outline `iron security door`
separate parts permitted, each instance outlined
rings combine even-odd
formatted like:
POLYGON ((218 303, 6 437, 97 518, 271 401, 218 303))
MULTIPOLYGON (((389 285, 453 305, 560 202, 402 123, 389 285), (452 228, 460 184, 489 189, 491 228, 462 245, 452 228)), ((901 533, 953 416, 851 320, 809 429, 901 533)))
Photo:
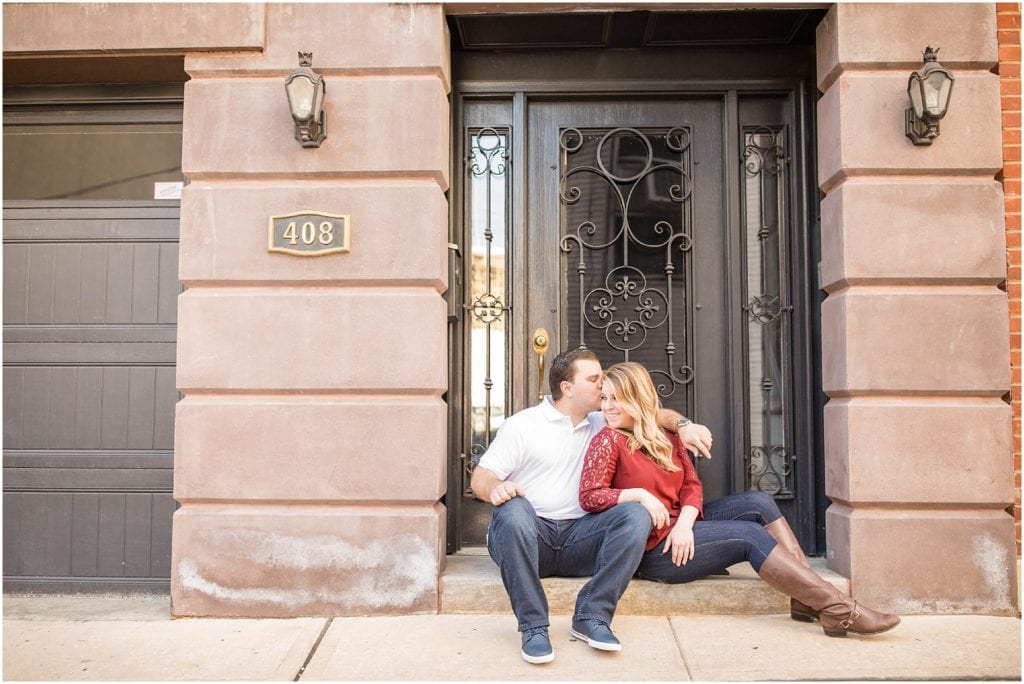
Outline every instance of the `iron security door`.
MULTIPOLYGON (((462 217, 466 253, 453 270, 464 287, 468 384, 466 421, 468 448, 463 459, 463 494, 471 471, 505 416, 534 404, 547 390, 546 365, 557 352, 583 344, 597 353, 606 366, 626 359, 641 362, 651 370, 665 404, 708 424, 717 434, 716 449, 731 453, 726 351, 722 336, 727 329, 726 286, 722 98, 630 99, 539 102, 529 106, 526 144, 529 165, 522 177, 526 198, 521 221, 516 221, 511 189, 518 171, 511 159, 516 140, 508 129, 473 125, 500 118, 506 107, 489 103, 466 107, 466 179, 462 217), (545 353, 537 353, 538 334, 548 339, 545 353)), ((491 506, 463 497, 460 530, 454 531, 463 545, 483 544, 491 506)), ((727 457, 697 464, 709 497, 730 493, 734 474, 727 457)))
MULTIPOLYGON (((708 424, 720 438, 723 454, 732 451, 724 421, 730 404, 722 336, 727 327, 725 299, 726 283, 722 116, 722 100, 703 99, 643 100, 632 97, 627 101, 542 103, 531 107, 529 121, 530 172, 527 184, 530 201, 527 246, 530 286, 526 291, 527 327, 551 330, 552 353, 584 345, 597 353, 605 367, 624 360, 640 362, 651 371, 664 404, 708 424)), ((698 463, 709 497, 728 493, 728 474, 724 460, 698 463)), ((539 356, 527 353, 531 366, 540 364, 539 356)), ((530 393, 525 404, 539 396, 530 393)))
POLYGON ((607 365, 628 358, 651 368, 666 406, 678 408, 715 431, 714 459, 698 464, 709 498, 754 489, 772 494, 811 555, 824 545, 824 497, 819 308, 823 295, 816 286, 818 198, 814 162, 815 28, 823 11, 660 10, 491 16, 472 13, 448 17, 452 35, 453 173, 449 305, 450 337, 448 535, 448 551, 483 543, 491 506, 474 500, 467 487, 472 470, 505 417, 536 402, 544 380, 541 366, 559 351, 585 343, 607 365))
POLYGON ((582 345, 596 352, 605 366, 624 360, 639 361, 651 371, 664 404, 710 426, 716 437, 713 459, 697 463, 708 499, 756 488, 773 495, 812 554, 816 536, 814 458, 796 458, 815 453, 813 374, 813 306, 807 265, 815 262, 801 180, 808 178, 801 122, 803 101, 794 87, 783 84, 775 90, 657 93, 519 93, 498 97, 466 97, 458 101, 456 154, 463 172, 454 192, 450 304, 452 355, 450 388, 452 465, 447 498, 450 549, 483 544, 491 506, 473 499, 468 487, 471 472, 506 416, 534 404, 548 391, 544 372, 555 353, 582 345))

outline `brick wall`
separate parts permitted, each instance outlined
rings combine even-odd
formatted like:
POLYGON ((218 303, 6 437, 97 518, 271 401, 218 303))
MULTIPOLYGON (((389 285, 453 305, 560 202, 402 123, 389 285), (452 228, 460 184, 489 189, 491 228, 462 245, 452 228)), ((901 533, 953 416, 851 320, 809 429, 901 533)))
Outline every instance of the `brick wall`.
POLYGON ((1021 18, 1020 5, 1016 3, 998 3, 997 8, 1000 86, 1002 102, 1003 152, 1004 167, 1000 178, 1004 188, 1006 227, 1007 261, 1011 340, 1011 401, 1013 409, 1014 466, 1017 495, 1015 507, 1017 550, 1021 554, 1021 105, 1021 45, 1020 40, 1021 18))

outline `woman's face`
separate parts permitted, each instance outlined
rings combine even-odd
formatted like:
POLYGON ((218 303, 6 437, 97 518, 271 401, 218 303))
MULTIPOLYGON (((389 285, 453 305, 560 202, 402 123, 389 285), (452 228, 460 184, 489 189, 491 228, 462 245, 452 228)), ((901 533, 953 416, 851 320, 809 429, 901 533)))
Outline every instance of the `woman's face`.
POLYGON ((631 430, 634 424, 634 418, 625 412, 620 405, 616 396, 614 386, 607 379, 603 382, 601 397, 601 409, 607 424, 611 427, 618 429, 631 430))

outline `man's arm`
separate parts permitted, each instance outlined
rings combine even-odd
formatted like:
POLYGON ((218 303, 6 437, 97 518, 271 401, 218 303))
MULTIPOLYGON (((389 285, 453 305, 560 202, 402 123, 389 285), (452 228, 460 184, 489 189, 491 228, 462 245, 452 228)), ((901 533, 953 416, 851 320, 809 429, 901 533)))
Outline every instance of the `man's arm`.
POLYGON ((677 433, 686 448, 698 457, 702 455, 706 458, 711 459, 712 434, 706 426, 689 421, 680 413, 671 409, 663 408, 659 410, 658 422, 661 427, 670 431, 677 433), (680 426, 680 421, 685 424, 680 426))
POLYGON ((478 465, 474 468, 470 485, 475 497, 485 501, 489 501, 496 506, 517 496, 524 494, 514 482, 501 480, 498 476, 491 471, 478 465))
POLYGON ((678 432, 676 425, 678 422, 685 419, 682 414, 672 409, 663 408, 658 411, 658 422, 659 426, 674 433, 678 432))

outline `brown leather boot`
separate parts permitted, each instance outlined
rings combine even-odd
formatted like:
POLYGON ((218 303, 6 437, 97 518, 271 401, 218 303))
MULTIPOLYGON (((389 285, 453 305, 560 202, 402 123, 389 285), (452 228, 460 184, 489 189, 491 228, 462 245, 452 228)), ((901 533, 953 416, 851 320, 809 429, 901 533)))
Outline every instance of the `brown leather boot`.
MULTIPOLYGON (((784 550, 792 555, 804 566, 810 567, 796 537, 784 516, 763 527, 784 550)), ((806 605, 794 598, 790 598, 790 609, 791 619, 804 622, 812 622, 819 617, 818 611, 806 605)))
POLYGON ((898 616, 880 612, 862 605, 844 595, 810 568, 801 563, 778 545, 769 555, 761 567, 759 574, 770 586, 812 608, 817 610, 824 633, 831 637, 845 637, 848 632, 864 635, 878 634, 894 628, 901 621, 898 616))

